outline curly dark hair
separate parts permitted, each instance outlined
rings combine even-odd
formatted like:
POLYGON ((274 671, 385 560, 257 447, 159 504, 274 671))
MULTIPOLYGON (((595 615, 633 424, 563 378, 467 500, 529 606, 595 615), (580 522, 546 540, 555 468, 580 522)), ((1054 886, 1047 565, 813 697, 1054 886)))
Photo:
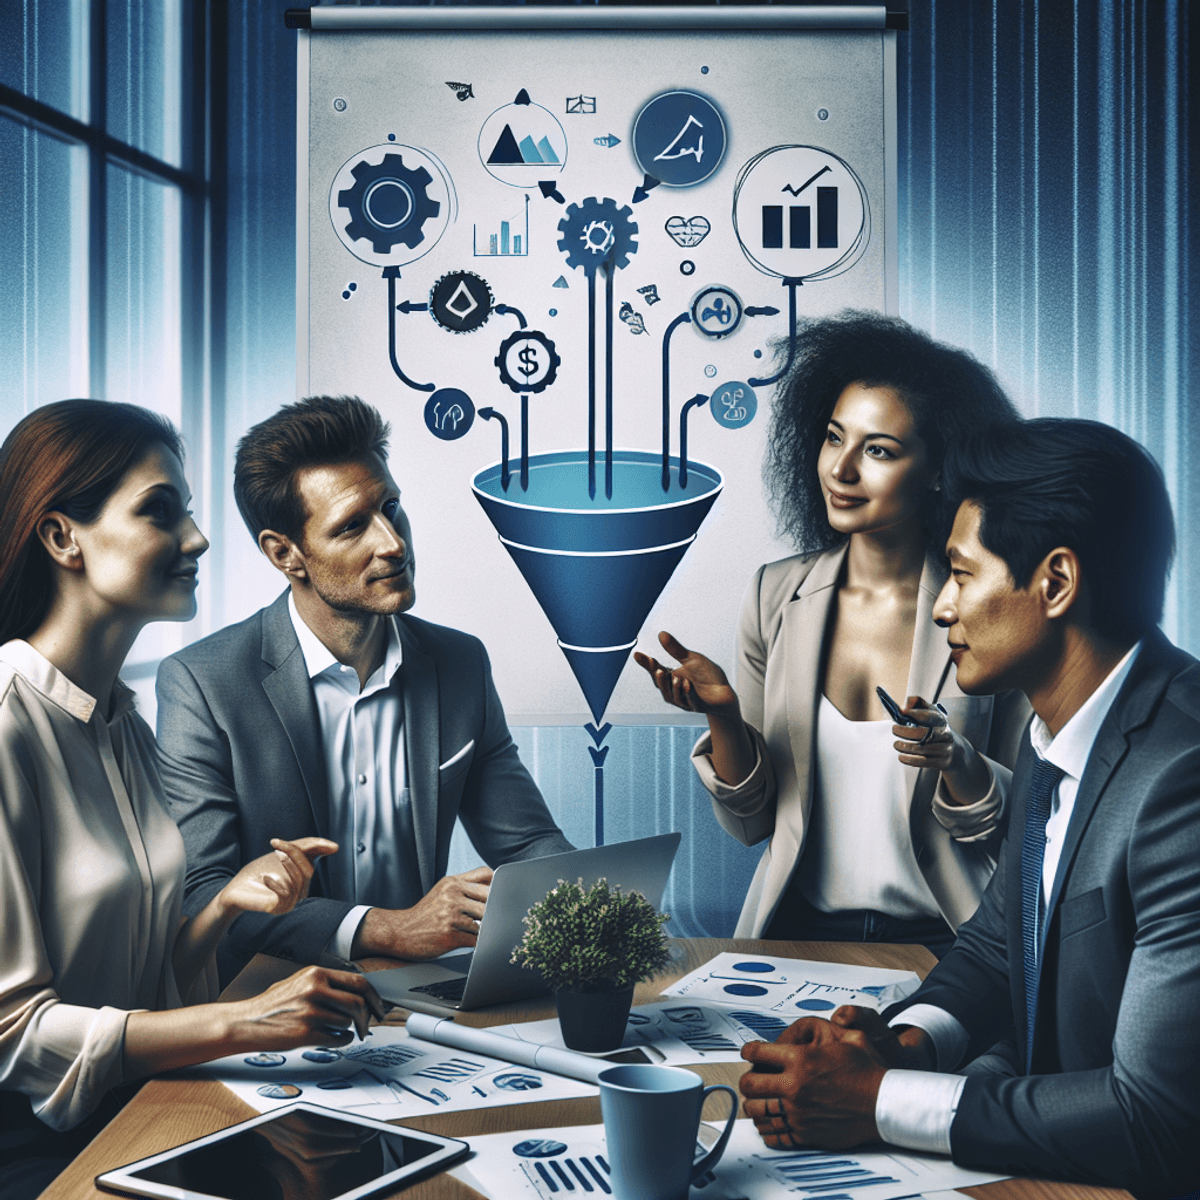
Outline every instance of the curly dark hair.
MULTIPOLYGON (((841 393, 852 383, 893 389, 910 410, 934 471, 940 469, 947 445, 981 426, 1019 420, 1018 414, 991 370, 965 351, 934 340, 901 319, 870 311, 845 310, 831 317, 806 321, 797 329, 792 346, 785 342, 781 351, 793 350, 794 362, 774 398, 763 477, 777 514, 779 533, 792 539, 799 551, 812 554, 839 545, 844 538, 829 525, 817 465, 831 414, 841 393)), ((943 492, 932 492, 924 521, 930 551, 940 554, 955 516, 943 492)))

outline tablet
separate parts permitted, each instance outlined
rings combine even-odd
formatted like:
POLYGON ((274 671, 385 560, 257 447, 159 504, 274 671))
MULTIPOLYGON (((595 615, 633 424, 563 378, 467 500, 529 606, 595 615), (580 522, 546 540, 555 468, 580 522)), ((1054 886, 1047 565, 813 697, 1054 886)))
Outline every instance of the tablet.
POLYGON ((160 1197, 172 1200, 357 1200, 399 1187, 418 1176, 441 1169, 468 1153, 468 1143, 300 1102, 98 1176, 94 1182, 101 1189, 146 1197, 160 1197))

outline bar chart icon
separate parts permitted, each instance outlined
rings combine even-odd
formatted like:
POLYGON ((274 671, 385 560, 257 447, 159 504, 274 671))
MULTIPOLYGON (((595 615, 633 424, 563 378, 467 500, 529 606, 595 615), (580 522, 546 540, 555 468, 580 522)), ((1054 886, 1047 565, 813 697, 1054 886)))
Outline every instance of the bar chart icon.
POLYGON ((741 249, 755 266, 769 274, 806 279, 822 278, 849 268, 861 255, 869 238, 869 211, 865 188, 846 162, 828 152, 812 146, 779 146, 757 156, 742 168, 735 192, 734 223, 741 249))
POLYGON ((488 223, 473 225, 473 251, 475 257, 524 257, 528 255, 528 216, 529 198, 526 194, 521 209, 488 223))

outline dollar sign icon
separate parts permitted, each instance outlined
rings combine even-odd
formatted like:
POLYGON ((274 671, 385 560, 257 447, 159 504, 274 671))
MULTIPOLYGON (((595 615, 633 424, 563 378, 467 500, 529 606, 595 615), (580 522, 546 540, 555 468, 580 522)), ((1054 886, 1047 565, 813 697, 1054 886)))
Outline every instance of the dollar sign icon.
POLYGON ((543 391, 554 382, 561 362, 553 343, 545 334, 535 330, 519 329, 504 340, 494 361, 503 384, 515 392, 536 393, 543 391))
POLYGON ((537 352, 532 344, 526 343, 521 349, 517 356, 521 364, 518 369, 527 379, 535 373, 539 368, 537 352))

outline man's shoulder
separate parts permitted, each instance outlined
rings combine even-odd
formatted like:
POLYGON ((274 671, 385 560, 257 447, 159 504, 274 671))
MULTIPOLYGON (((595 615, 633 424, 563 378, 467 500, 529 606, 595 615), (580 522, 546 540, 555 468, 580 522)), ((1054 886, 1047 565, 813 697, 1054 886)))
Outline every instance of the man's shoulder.
POLYGON ((403 614, 397 618, 404 637, 418 649, 436 659, 486 656, 486 650, 480 638, 461 630, 428 621, 410 614, 403 614))
POLYGON ((193 673, 208 673, 215 669, 223 669, 232 661, 243 661, 251 657, 256 660, 261 658, 264 623, 280 601, 276 601, 240 621, 225 627, 194 642, 164 659, 164 663, 180 663, 193 673))

